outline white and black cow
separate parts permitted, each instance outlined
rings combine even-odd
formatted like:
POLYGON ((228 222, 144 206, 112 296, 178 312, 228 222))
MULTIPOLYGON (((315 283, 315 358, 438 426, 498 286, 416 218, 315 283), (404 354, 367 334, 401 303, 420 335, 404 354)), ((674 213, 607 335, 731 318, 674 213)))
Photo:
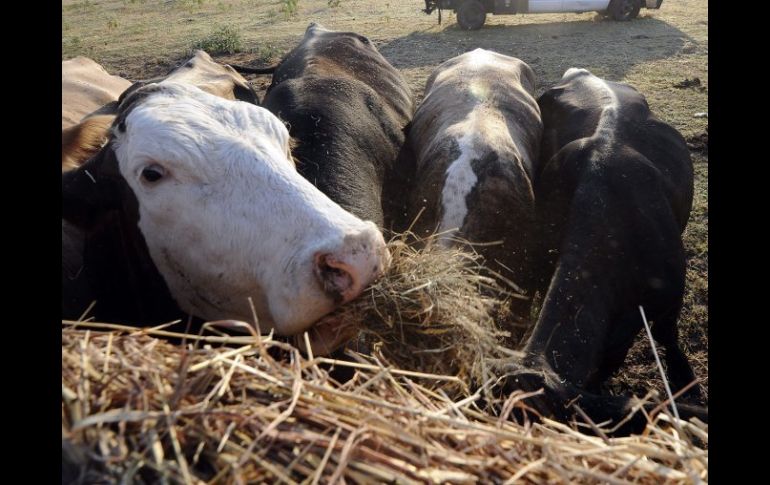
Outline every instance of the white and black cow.
MULTIPOLYGON (((521 384, 543 387, 560 397, 561 410, 554 404, 550 411, 566 413, 563 403, 580 395, 595 419, 620 418, 631 402, 622 397, 604 401, 590 394, 622 364, 635 337, 644 325, 638 306, 643 306, 655 339, 665 346, 668 372, 675 391, 694 381, 693 371, 677 343, 677 320, 682 304, 685 281, 685 254, 681 236, 690 215, 693 195, 693 167, 685 141, 677 130, 653 116, 643 95, 628 85, 603 80, 582 69, 567 69, 561 81, 538 99, 543 118, 542 165, 535 183, 545 297, 536 325, 523 350, 525 357, 516 365, 509 366, 521 384)), ((697 386, 692 391, 696 398, 699 392, 697 386)), ((704 413, 692 411, 703 419, 704 413)))
MULTIPOLYGON (((476 49, 444 62, 431 75, 426 84, 424 100, 416 112, 408 131, 408 143, 416 159, 416 173, 409 206, 410 218, 415 219, 414 230, 421 237, 439 231, 442 242, 449 243, 456 236, 474 243, 494 243, 477 247, 489 266, 525 288, 530 287, 528 257, 534 228, 535 204, 532 182, 536 168, 542 131, 540 111, 535 98, 535 76, 531 68, 519 59, 482 49, 476 49)), ((523 304, 519 314, 529 312, 523 304)))
POLYGON ((403 214, 406 203, 404 191, 406 174, 398 165, 405 138, 403 131, 414 113, 414 100, 410 89, 401 74, 383 57, 366 37, 355 33, 330 31, 312 22, 308 27, 302 40, 275 68, 253 69, 234 66, 238 71, 259 73, 274 72, 272 81, 261 104, 287 123, 296 144, 293 154, 297 160, 299 172, 341 206, 360 218, 373 221, 383 228, 398 225, 394 220, 403 214))
POLYGON ((76 318, 82 310, 71 303, 97 300, 93 315, 98 319, 143 324, 159 323, 190 314, 205 320, 232 319, 253 320, 248 298, 253 299, 262 332, 272 328, 280 335, 294 335, 310 329, 311 342, 318 352, 331 350, 341 342, 335 328, 312 325, 333 309, 357 296, 387 265, 390 259, 382 235, 373 222, 365 222, 344 210, 297 173, 289 148, 290 136, 284 124, 267 110, 246 102, 226 100, 189 85, 167 81, 138 88, 122 100, 107 144, 98 154, 76 170, 62 174, 63 219, 84 234, 82 242, 74 235, 62 239, 75 266, 82 265, 67 282, 63 277, 63 317, 76 318))

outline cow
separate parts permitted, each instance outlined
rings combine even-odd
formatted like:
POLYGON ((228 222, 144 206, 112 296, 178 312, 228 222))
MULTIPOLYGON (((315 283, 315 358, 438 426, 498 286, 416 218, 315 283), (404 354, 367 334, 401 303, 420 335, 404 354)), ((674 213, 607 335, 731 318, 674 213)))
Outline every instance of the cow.
POLYGON ((91 59, 82 56, 62 61, 62 130, 73 126, 81 122, 84 118, 101 114, 114 113, 118 98, 127 88, 131 86, 131 82, 121 77, 109 74, 103 67, 91 59))
POLYGON ((106 138, 107 131, 113 119, 119 96, 131 86, 131 82, 118 76, 110 75, 101 65, 90 59, 82 56, 62 62, 62 170, 69 170, 74 168, 98 151, 106 138))
POLYGON ((196 50, 191 58, 182 64, 174 68, 166 75, 134 83, 125 95, 129 94, 144 85, 166 81, 176 82, 195 86, 206 92, 225 99, 245 101, 254 104, 259 104, 259 99, 256 93, 245 78, 229 65, 220 64, 213 60, 208 53, 202 50, 196 50))
POLYGON ((400 166, 405 137, 404 129, 414 113, 414 97, 404 78, 378 51, 369 39, 356 33, 330 31, 312 22, 308 27, 300 44, 287 54, 276 67, 265 69, 235 68, 242 72, 273 73, 272 81, 261 104, 287 123, 292 137, 297 142, 293 152, 300 173, 341 206, 360 218, 373 221, 380 227, 392 228, 403 215, 405 206, 404 189, 407 175, 400 166))
POLYGON ((109 129, 115 117, 120 98, 145 85, 166 80, 196 86, 209 93, 226 99, 246 101, 255 104, 259 103, 258 96, 245 79, 232 68, 215 62, 205 51, 197 50, 190 59, 173 69, 165 76, 133 83, 116 76, 111 76, 100 66, 89 59, 81 57, 62 63, 62 100, 63 120, 62 143, 62 170, 68 170, 76 167, 96 153, 106 141, 109 129), (65 111, 68 125, 65 129, 65 111))
POLYGON ((100 320, 149 325, 191 315, 204 320, 234 319, 253 322, 252 301, 261 331, 273 330, 279 335, 295 335, 310 330, 311 345, 318 353, 335 347, 343 337, 336 327, 315 323, 338 306, 354 298, 389 265, 389 255, 382 234, 374 223, 352 216, 297 173, 290 151, 290 136, 284 124, 268 110, 249 103, 224 99, 189 85, 167 80, 138 87, 121 100, 106 146, 77 169, 62 174, 62 218, 77 231, 63 242, 63 253, 74 255, 76 269, 63 283, 63 318, 79 318, 68 302, 97 300, 91 315, 100 320))
MULTIPOLYGON (((652 324, 652 336, 665 347, 668 373, 675 392, 695 380, 694 373, 677 342, 677 321, 683 300, 686 265, 682 237, 692 206, 694 177, 689 151, 681 133, 652 114, 644 96, 630 86, 601 79, 585 69, 567 69, 560 82, 538 98, 544 125, 541 150, 541 167, 535 178, 535 196, 539 233, 541 280, 545 295, 536 324, 518 359, 504 366, 519 386, 545 389, 553 414, 567 413, 564 403, 576 398, 597 419, 619 419, 630 407, 630 400, 622 396, 604 399, 596 395, 601 384, 622 365, 628 351, 643 325, 640 305, 652 324)), ((690 390, 693 398, 700 397, 697 385, 690 390)), ((645 423, 638 417, 635 425, 637 429, 645 423)), ((691 411, 704 419, 703 412, 691 411)))
MULTIPOLYGON (((532 69, 519 59, 483 49, 476 49, 443 62, 427 80, 424 100, 416 112, 408 131, 407 142, 415 158, 416 170, 409 206, 409 218, 414 221, 413 231, 422 238, 438 232, 441 245, 452 245, 460 238, 471 243, 483 243, 476 248, 491 269, 506 280, 512 280, 525 292, 529 286, 529 253, 534 229, 535 201, 532 181, 537 166, 542 130, 540 111, 535 98, 536 81, 532 69)), ((529 312, 527 300, 516 300, 514 313, 521 321, 529 312)))

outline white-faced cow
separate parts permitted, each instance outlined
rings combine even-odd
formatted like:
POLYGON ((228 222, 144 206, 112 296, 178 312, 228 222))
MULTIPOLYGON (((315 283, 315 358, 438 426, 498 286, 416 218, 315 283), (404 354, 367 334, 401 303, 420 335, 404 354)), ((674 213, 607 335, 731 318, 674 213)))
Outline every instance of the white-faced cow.
MULTIPOLYGON (((669 377, 676 391, 694 380, 692 369, 677 344, 677 321, 683 298, 685 279, 685 255, 681 236, 690 215, 693 195, 693 170, 689 152, 682 136, 672 127, 653 116, 643 96, 629 85, 603 80, 582 69, 568 69, 559 83, 538 98, 545 125, 541 153, 543 164, 535 185, 539 226, 545 299, 534 329, 523 350, 526 358, 510 367, 519 383, 541 388, 560 397, 549 411, 565 413, 563 403, 582 395, 576 402, 592 412, 595 419, 618 418, 631 406, 625 397, 603 400, 589 394, 621 366, 643 323, 638 306, 643 306, 656 340, 665 346, 669 377)), ((635 425, 644 425, 639 417, 635 425)))
MULTIPOLYGON (((416 218, 414 229, 419 236, 425 236, 438 231, 447 245, 455 235, 473 243, 493 243, 477 247, 490 267, 527 288, 528 284, 528 256, 534 228, 535 204, 532 180, 537 164, 542 128, 539 108, 535 99, 535 77, 531 67, 518 59, 482 49, 476 49, 444 62, 427 80, 424 100, 416 112, 408 132, 408 143, 416 159, 416 172, 409 210, 410 218, 416 218)), ((523 304, 518 313, 527 313, 523 304)))
POLYGON ((373 221, 381 227, 391 227, 397 215, 403 216, 405 202, 403 172, 397 165, 405 136, 403 131, 414 111, 413 95, 402 75, 383 57, 366 37, 355 33, 329 31, 316 24, 310 24, 301 42, 273 69, 251 69, 235 67, 242 72, 274 72, 272 82, 266 93, 262 105, 287 123, 296 145, 292 155, 297 159, 299 172, 342 207, 361 218, 373 221))
MULTIPOLYGON (((248 298, 253 300, 262 331, 273 329, 281 336, 301 333, 339 305, 357 296, 388 265, 389 257, 382 235, 373 222, 365 222, 344 210, 297 173, 289 151, 289 134, 284 124, 267 110, 246 102, 226 100, 185 84, 167 81, 138 88, 122 100, 106 147, 76 170, 62 173, 63 219, 86 233, 82 245, 82 266, 75 279, 83 278, 91 294, 86 298, 71 292, 84 290, 75 283, 64 286, 63 317, 76 318, 82 309, 73 309, 69 301, 95 299, 94 316, 99 319, 146 324, 163 322, 189 314, 207 320, 230 319, 253 320, 248 298)), ((309 336, 319 351, 334 348, 339 342, 334 329, 315 326, 309 336)))
POLYGON ((245 101, 258 105, 258 97, 246 80, 231 67, 217 63, 204 51, 198 49, 188 61, 172 70, 166 75, 155 79, 133 83, 119 77, 110 75, 100 66, 89 59, 81 57, 62 62, 62 170, 68 170, 78 166, 96 153, 106 141, 109 129, 116 114, 119 97, 127 95, 144 85, 165 80, 195 86, 211 94, 227 99, 245 101))

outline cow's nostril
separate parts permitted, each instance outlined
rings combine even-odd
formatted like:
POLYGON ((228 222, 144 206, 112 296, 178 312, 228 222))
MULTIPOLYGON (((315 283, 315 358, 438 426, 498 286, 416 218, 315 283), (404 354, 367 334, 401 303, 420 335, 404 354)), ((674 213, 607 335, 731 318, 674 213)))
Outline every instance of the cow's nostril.
POLYGON ((340 303, 348 301, 356 296, 356 283, 353 273, 353 269, 342 261, 340 261, 330 254, 318 254, 315 258, 315 268, 316 274, 325 292, 334 298, 335 303, 340 303))

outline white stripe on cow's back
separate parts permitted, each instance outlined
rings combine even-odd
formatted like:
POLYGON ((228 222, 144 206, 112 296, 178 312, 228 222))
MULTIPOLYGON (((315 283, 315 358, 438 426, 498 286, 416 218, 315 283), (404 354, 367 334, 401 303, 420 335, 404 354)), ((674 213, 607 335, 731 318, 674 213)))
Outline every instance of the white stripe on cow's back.
MULTIPOLYGON (((472 108, 464 119, 439 132, 448 137, 456 140, 460 154, 455 160, 450 163, 445 172, 446 176, 441 195, 442 215, 438 230, 442 235, 439 239, 441 245, 450 246, 453 234, 462 228, 468 213, 467 198, 478 182, 478 177, 472 168, 472 161, 480 158, 487 153, 484 147, 515 148, 517 144, 511 137, 505 118, 498 108, 490 105, 490 87, 484 76, 479 76, 471 71, 490 66, 497 66, 497 71, 503 75, 509 74, 511 65, 505 57, 495 52, 478 48, 462 55, 468 57, 457 65, 439 74, 434 82, 434 87, 446 81, 455 83, 458 77, 464 76, 468 78, 464 87, 465 93, 472 108)), ((531 164, 528 159, 522 163, 531 164)))
POLYGON ((594 135, 594 137, 598 138, 610 145, 614 144, 615 127, 618 120, 618 113, 619 101, 613 90, 609 87, 605 81, 595 76, 591 75, 587 79, 594 87, 603 90, 609 101, 604 107, 600 116, 594 135))
MULTIPOLYGON (((570 68, 564 74, 562 78, 562 82, 567 82, 579 75, 584 74, 584 81, 596 90, 603 93, 603 97, 608 101, 604 105, 592 137, 602 142, 601 146, 608 147, 613 145, 615 141, 615 129, 618 122, 619 108, 619 101, 615 93, 605 81, 584 69, 570 68)), ((591 161, 596 161, 602 154, 602 150, 595 150, 591 157, 591 161)))
POLYGON ((471 61, 470 65, 475 67, 477 66, 489 64, 500 64, 494 52, 486 50, 482 48, 477 48, 469 52, 471 61))
POLYGON ((446 171, 446 177, 442 191, 442 216, 439 228, 439 233, 445 233, 440 238, 440 243, 444 246, 448 246, 453 232, 461 228, 468 212, 467 198, 479 179, 473 170, 471 163, 474 155, 471 136, 465 135, 457 139, 460 156, 450 164, 446 171))

